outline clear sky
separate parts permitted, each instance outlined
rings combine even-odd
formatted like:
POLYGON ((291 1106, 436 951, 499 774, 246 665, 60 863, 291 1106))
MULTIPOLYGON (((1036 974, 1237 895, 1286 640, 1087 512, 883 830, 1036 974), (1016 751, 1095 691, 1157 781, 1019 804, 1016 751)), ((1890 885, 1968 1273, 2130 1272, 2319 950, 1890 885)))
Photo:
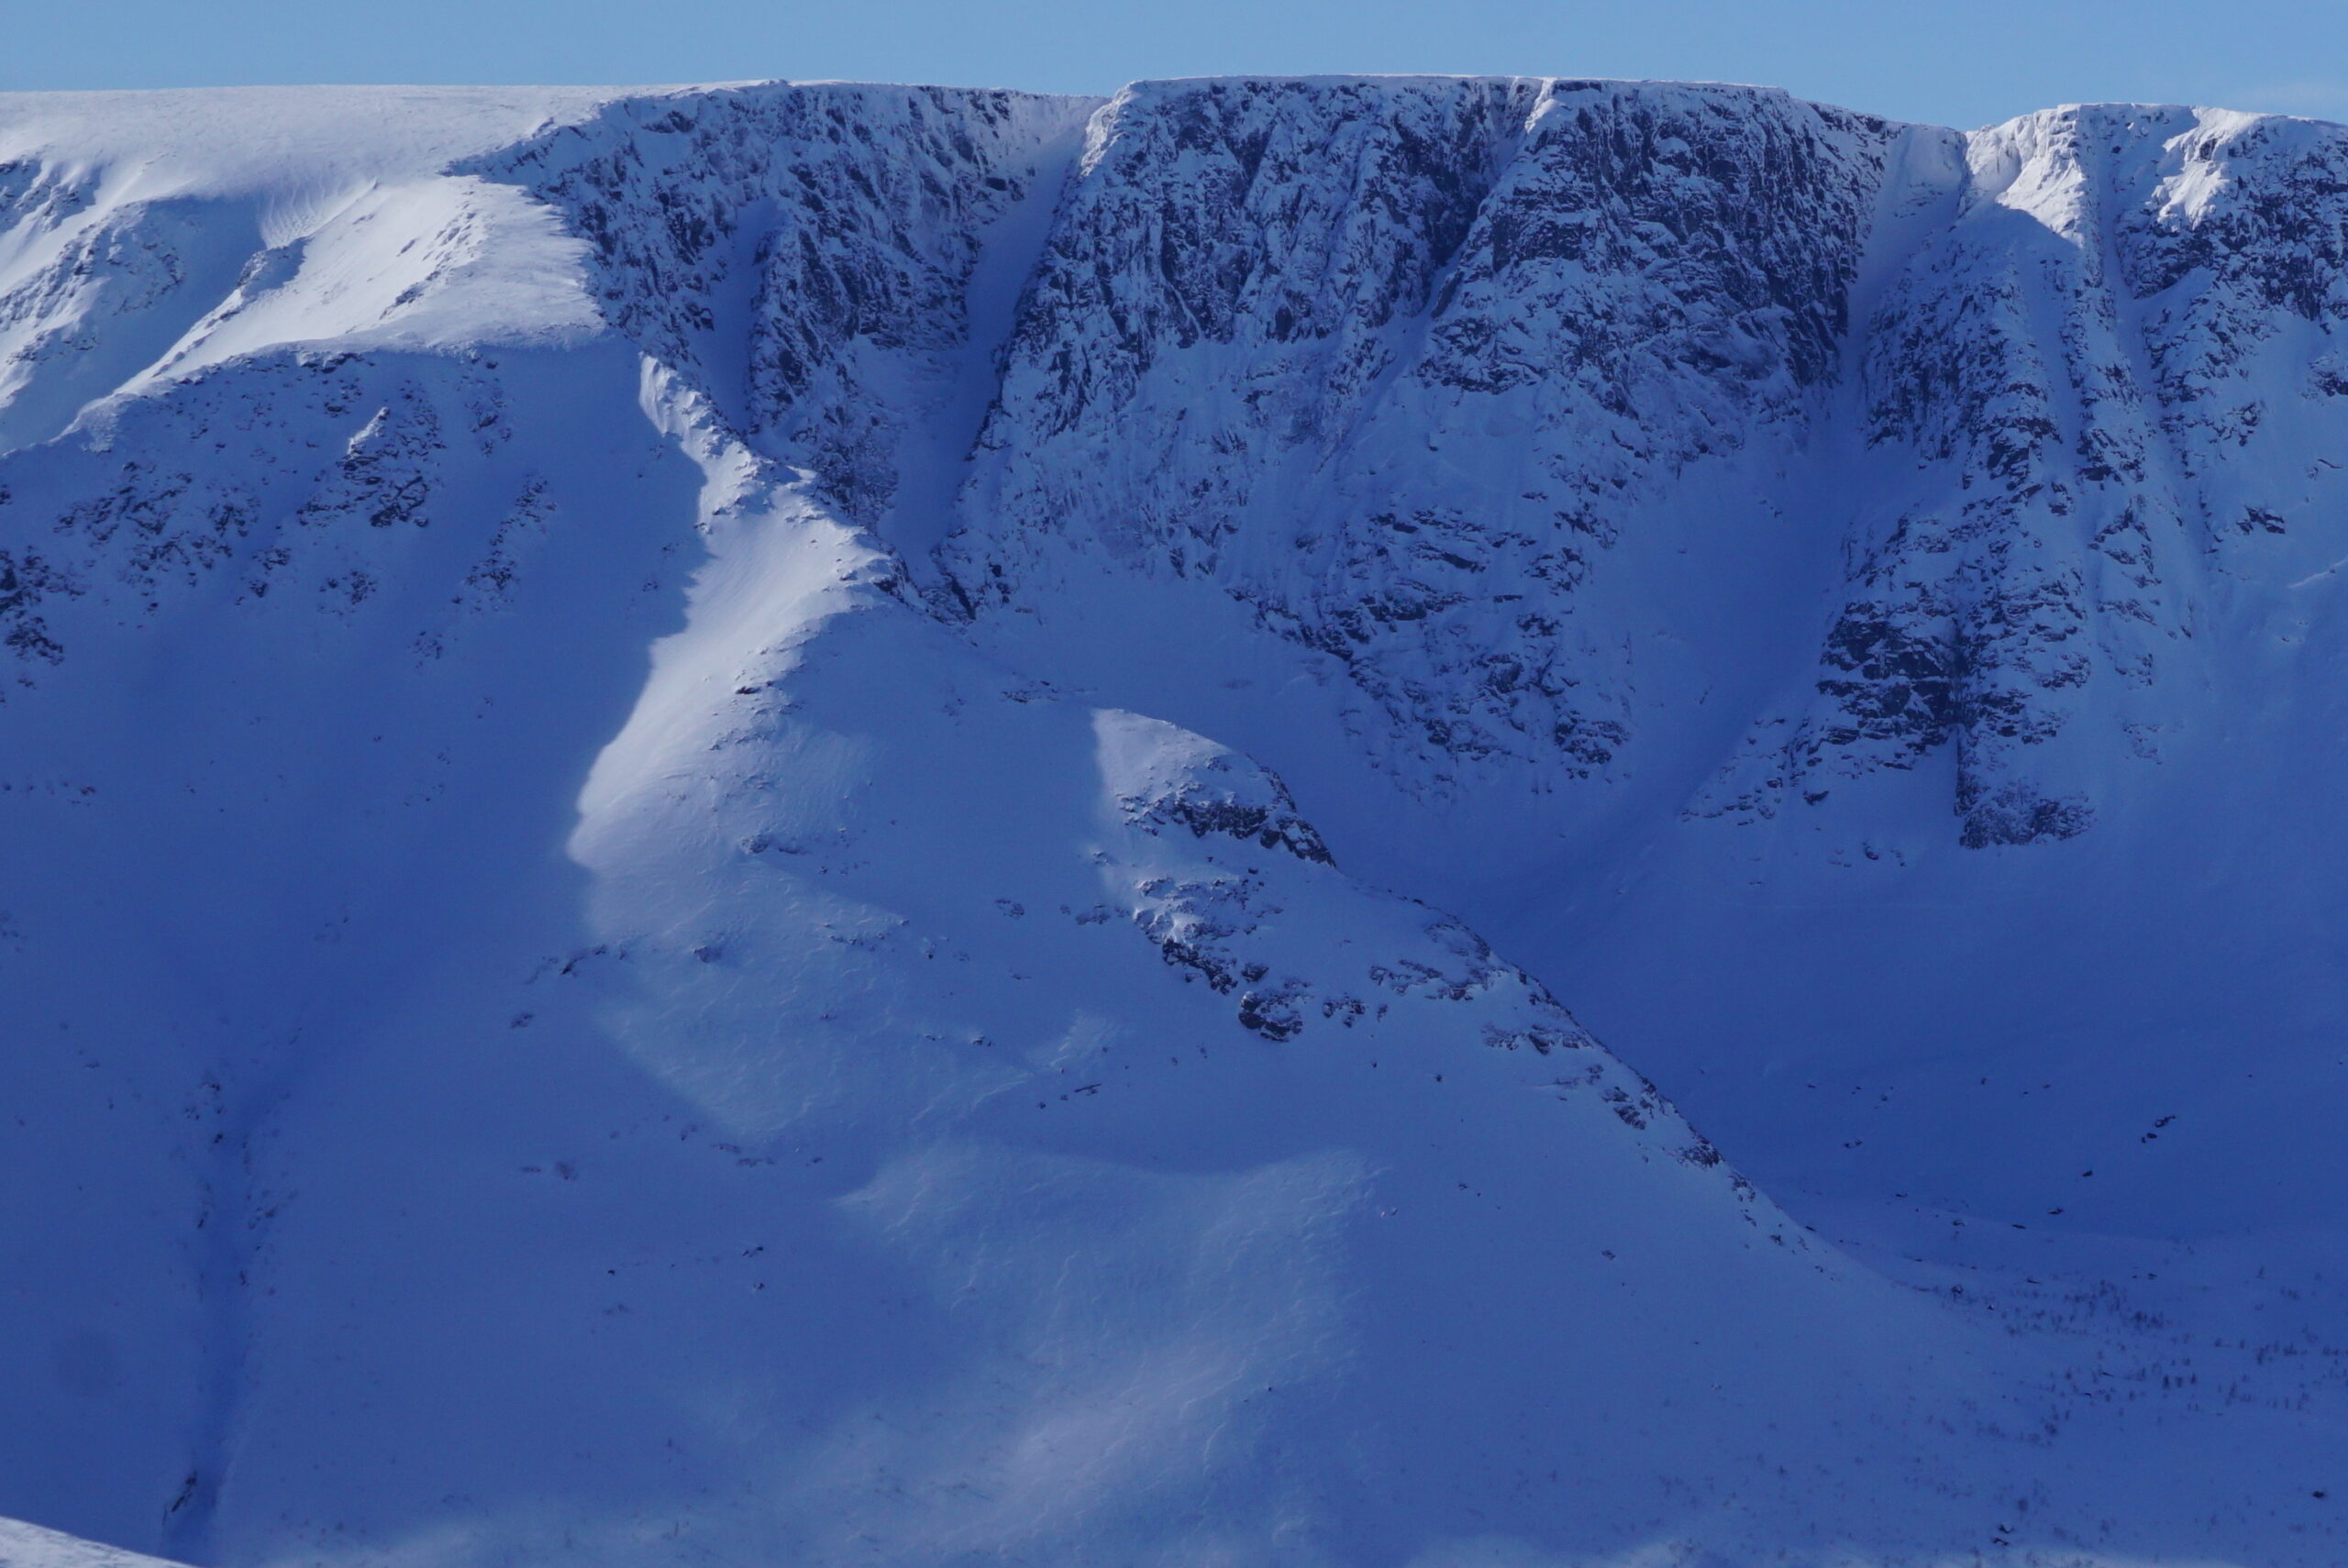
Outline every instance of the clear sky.
POLYGON ((1135 77, 1246 72, 1490 72, 1729 80, 1780 85, 1804 95, 1899 117, 1969 127, 2065 101, 2177 101, 2348 118, 2348 0, 0 0, 0 90, 287 83, 637 83, 827 77, 1017 86, 1047 91, 1106 92, 1135 77))

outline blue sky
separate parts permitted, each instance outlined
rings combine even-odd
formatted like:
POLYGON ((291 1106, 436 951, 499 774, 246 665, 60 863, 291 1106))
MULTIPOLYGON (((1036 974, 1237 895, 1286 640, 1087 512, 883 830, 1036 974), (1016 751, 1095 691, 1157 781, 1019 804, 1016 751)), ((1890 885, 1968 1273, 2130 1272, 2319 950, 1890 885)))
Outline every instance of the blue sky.
POLYGON ((930 81, 1102 93, 1135 77, 1237 72, 1505 72, 1744 80, 1904 118, 1971 126, 2066 100, 2184 101, 2348 118, 2348 0, 2176 0, 1891 4, 1840 0, 7 0, 0 6, 0 89, 309 82, 681 82, 791 76, 930 81))

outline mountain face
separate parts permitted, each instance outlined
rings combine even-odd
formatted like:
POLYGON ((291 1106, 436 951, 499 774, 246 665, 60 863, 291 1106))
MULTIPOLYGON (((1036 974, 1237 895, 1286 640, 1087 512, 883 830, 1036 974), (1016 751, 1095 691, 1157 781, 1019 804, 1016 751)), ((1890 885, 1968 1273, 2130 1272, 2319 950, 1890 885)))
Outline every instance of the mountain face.
POLYGON ((1102 101, 839 83, 651 91, 270 90, 0 98, 0 1562, 116 1561, 52 1529, 203 1565, 777 1562, 1377 1565, 2332 1564, 2348 1540, 2342 966, 2342 567, 2348 556, 2348 129, 2206 110, 2073 106, 1971 134, 1898 124, 1751 89, 1518 78, 1155 82, 1102 101))

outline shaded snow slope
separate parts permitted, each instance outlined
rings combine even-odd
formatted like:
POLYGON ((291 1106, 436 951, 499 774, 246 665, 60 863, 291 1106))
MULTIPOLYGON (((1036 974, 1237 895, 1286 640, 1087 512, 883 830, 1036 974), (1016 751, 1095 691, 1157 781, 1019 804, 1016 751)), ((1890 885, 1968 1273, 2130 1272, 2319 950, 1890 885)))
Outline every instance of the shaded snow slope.
POLYGON ((1142 83, 1106 102, 880 86, 61 95, 0 100, 0 1512, 194 1562, 1453 1563, 2333 1562, 2342 1412, 2331 819, 2333 353, 2348 132, 2198 110, 2070 109, 1965 136, 1720 86, 1404 78, 1142 83))

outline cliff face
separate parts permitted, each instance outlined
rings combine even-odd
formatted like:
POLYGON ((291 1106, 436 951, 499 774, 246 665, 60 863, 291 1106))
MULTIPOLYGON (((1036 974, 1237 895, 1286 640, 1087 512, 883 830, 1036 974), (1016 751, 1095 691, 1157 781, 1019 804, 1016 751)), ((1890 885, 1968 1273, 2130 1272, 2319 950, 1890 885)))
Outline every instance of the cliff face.
POLYGON ((1798 624, 1813 603, 1757 583, 1727 639, 1685 613, 1732 550, 1839 548, 1844 561, 1810 670, 1795 670, 1694 809, 1763 817, 1839 779, 1950 758, 1952 835, 1971 848, 2072 835, 2094 821, 2103 759, 2157 753, 2167 690, 2211 681, 2211 657, 2176 646, 2221 610, 2210 578, 2265 577, 2275 538, 2321 528, 2342 215, 2332 127, 2185 110, 2066 109, 1961 138, 1737 90, 1530 83, 1213 83, 1136 89, 1103 111, 1021 310, 947 560, 956 591, 983 622, 1013 605, 1047 617, 1073 551, 1141 576, 1210 581, 1278 634, 1339 664, 1365 698, 1364 746, 1434 788, 1605 780, 1679 743, 1685 673, 1638 668, 1657 638, 1733 663, 1747 621, 1798 624))
POLYGON ((1813 711, 1795 723, 1765 787, 1784 793, 1954 750, 1961 842, 1973 848, 2084 832, 2117 779, 2099 777, 2102 758, 2159 759, 2186 691, 2212 683, 2239 648, 2237 581, 2287 594, 2273 569, 2330 548, 2325 457, 2342 434, 2326 376, 2340 308, 2341 139, 2331 127, 2206 112, 2103 108, 2054 112, 1971 136, 1952 209, 1890 280, 1857 348, 1858 426, 1884 480, 1848 538, 1847 597, 1827 635, 1813 711))
POLYGON ((2025 1562, 2330 1562, 2338 1378, 2336 1067, 2338 659, 2348 130, 2197 110, 2071 108, 1965 136, 1719 86, 1408 78, 1145 83, 1103 102, 839 83, 676 91, 239 93, 0 100, 0 1256, 28 1286, 0 1299, 0 1512, 194 1562, 1912 1562, 1999 1547, 2025 1562))
POLYGON ((1834 372, 1892 127, 1765 94, 1519 82, 1324 85, 1253 82, 1135 89, 1104 111, 1005 353, 1002 394, 982 436, 964 526, 950 547, 954 583, 982 615, 1049 593, 1067 552, 1099 551, 1134 572, 1212 581, 1286 638, 1340 666, 1373 706, 1364 738, 1372 755, 1438 782, 1512 773, 1512 785, 1605 776, 1642 723, 1621 604, 1648 591, 1608 565, 1622 536, 1669 525, 1696 469, 1730 469, 1731 504, 1759 504, 1749 475, 1804 439, 1834 372))

